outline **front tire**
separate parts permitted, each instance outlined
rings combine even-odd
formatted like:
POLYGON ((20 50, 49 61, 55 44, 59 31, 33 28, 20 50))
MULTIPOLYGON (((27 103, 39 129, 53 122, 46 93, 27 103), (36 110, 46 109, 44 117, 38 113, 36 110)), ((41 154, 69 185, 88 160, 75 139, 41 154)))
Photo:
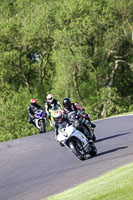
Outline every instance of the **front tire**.
POLYGON ((86 160, 86 155, 83 149, 83 147, 81 143, 78 139, 75 138, 74 140, 69 142, 69 146, 72 151, 76 157, 77 157, 81 160, 86 160))
POLYGON ((40 123, 40 133, 45 133, 46 132, 45 127, 45 125, 43 121, 41 122, 40 123))

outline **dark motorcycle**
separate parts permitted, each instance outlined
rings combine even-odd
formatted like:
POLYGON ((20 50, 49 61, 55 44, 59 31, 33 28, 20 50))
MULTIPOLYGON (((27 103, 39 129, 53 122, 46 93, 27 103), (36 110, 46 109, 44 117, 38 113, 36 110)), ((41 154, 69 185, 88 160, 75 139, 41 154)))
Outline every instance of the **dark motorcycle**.
POLYGON ((86 120, 83 116, 82 118, 82 115, 78 113, 74 110, 75 111, 73 111, 69 113, 68 112, 68 117, 69 123, 74 125, 75 129, 76 128, 84 134, 89 140, 93 140, 94 143, 96 141, 96 137, 94 133, 94 128, 91 127, 91 123, 90 125, 87 120, 87 124, 86 122, 87 118, 86 120))

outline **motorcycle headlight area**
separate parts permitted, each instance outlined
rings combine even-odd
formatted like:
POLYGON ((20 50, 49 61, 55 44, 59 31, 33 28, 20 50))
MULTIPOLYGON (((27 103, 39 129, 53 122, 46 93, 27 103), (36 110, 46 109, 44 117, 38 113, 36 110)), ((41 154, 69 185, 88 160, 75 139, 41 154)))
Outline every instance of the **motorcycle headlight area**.
POLYGON ((35 118, 38 119, 40 118, 40 115, 39 114, 35 114, 35 118))
POLYGON ((62 127, 61 132, 65 133, 65 130, 67 129, 63 128, 62 127))
POLYGON ((46 116, 44 114, 44 112, 41 112, 39 111, 35 113, 35 116, 38 120, 41 116, 42 117, 46 116))

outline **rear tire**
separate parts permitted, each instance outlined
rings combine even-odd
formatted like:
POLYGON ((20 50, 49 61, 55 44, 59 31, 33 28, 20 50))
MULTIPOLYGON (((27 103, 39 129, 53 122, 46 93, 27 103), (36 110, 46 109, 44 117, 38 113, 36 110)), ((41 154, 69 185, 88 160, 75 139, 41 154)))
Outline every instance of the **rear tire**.
POLYGON ((93 132, 93 136, 92 139, 94 143, 96 141, 96 137, 94 133, 93 132))
POLYGON ((74 140, 69 142, 69 146, 72 151, 75 155, 77 157, 81 160, 86 160, 86 155, 83 149, 83 147, 81 143, 78 139, 75 138, 74 140))
POLYGON ((94 129, 93 132, 93 136, 90 132, 90 131, 86 125, 84 125, 85 133, 81 131, 87 138, 87 139, 92 140, 93 140, 94 143, 96 141, 96 137, 94 133, 94 129))
POLYGON ((92 143, 91 145, 90 143, 90 152, 89 153, 91 156, 95 156, 97 154, 97 150, 96 146, 92 143))

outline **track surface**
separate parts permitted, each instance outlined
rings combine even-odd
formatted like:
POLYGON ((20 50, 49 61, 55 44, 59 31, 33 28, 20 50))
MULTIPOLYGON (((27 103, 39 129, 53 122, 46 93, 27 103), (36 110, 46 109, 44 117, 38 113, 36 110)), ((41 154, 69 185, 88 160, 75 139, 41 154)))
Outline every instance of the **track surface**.
POLYGON ((98 150, 97 156, 89 159, 85 161, 81 161, 72 154, 69 150, 64 147, 60 147, 54 140, 53 132, 49 132, 49 133, 31 136, 20 139, 10 141, 6 142, 0 143, 0 200, 39 200, 52 195, 53 194, 58 193, 93 178, 101 175, 106 172, 131 162, 133 162, 133 115, 129 116, 125 116, 96 121, 95 123, 97 126, 95 130, 95 133, 97 137, 97 141, 95 144, 98 150))

